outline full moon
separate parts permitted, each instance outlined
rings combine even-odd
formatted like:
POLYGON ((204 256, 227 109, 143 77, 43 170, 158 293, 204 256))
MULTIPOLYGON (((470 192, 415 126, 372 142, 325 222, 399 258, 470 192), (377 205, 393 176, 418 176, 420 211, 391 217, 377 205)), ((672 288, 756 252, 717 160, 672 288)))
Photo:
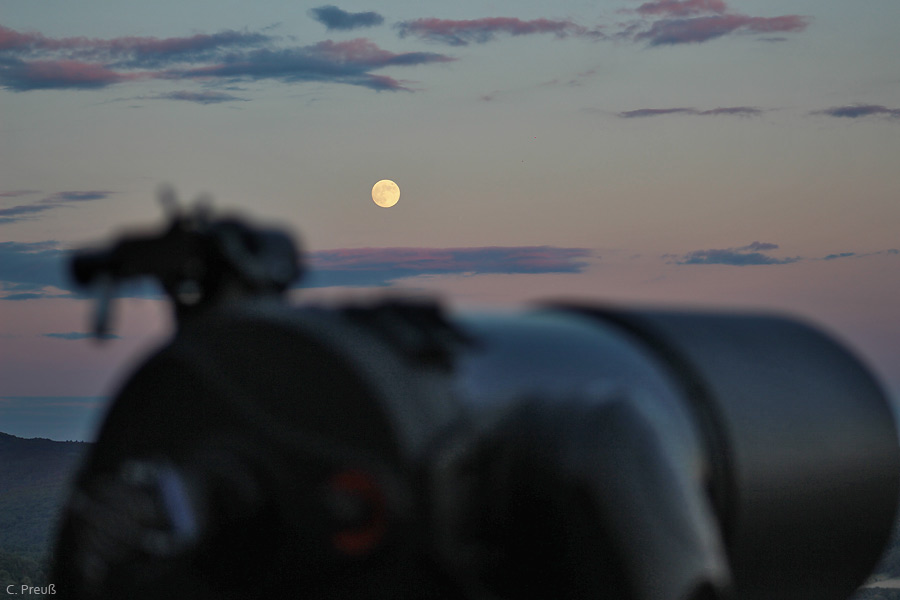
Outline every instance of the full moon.
POLYGON ((400 191, 399 187, 394 181, 388 180, 380 180, 372 187, 372 199, 379 207, 392 207, 397 203, 400 197, 400 191))

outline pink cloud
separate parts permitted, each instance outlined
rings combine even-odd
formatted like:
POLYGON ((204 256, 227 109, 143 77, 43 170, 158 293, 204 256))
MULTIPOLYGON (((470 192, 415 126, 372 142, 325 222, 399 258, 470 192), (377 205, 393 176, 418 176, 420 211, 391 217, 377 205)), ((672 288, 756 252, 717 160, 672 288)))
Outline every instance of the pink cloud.
POLYGON ((664 19, 653 22, 648 29, 634 36, 636 40, 648 40, 651 46, 693 43, 701 43, 733 33, 756 33, 801 32, 809 25, 809 18, 797 15, 789 15, 774 17, 753 17, 737 14, 722 14, 718 15, 679 19, 664 19))
POLYGON ((371 64, 385 64, 398 55, 380 48, 373 42, 364 38, 359 38, 341 42, 335 42, 329 39, 311 46, 312 51, 336 61, 347 61, 371 64))
POLYGON ((150 55, 157 55, 170 58, 176 55, 193 53, 225 47, 235 47, 255 45, 267 42, 271 38, 263 34, 228 30, 212 34, 197 34, 185 37, 159 38, 153 37, 127 36, 109 39, 99 39, 82 37, 50 38, 38 33, 22 33, 0 25, 0 51, 23 53, 40 51, 49 52, 68 52, 70 57, 102 55, 109 60, 119 60, 138 57, 146 58, 150 55))
POLYGON ((727 12, 727 6, 723 0, 660 0, 653 2, 646 2, 636 9, 639 14, 651 15, 686 16, 705 13, 717 13, 721 14, 727 12))
POLYGON ((13 70, 18 87, 30 89, 51 88, 83 88, 102 87, 118 82, 140 78, 139 74, 123 74, 94 63, 89 63, 73 60, 47 60, 22 63, 18 68, 13 70))
POLYGON ((22 33, 16 31, 2 26, 0 26, 0 51, 24 49, 30 46, 36 39, 41 38, 40 34, 22 33))
POLYGON ((413 91, 412 89, 402 84, 401 81, 389 76, 373 74, 369 74, 366 78, 367 82, 364 86, 377 90, 404 91, 413 91))
POLYGON ((92 41, 91 45, 108 50, 113 53, 127 53, 172 55, 226 47, 246 46, 255 45, 268 41, 269 37, 263 34, 243 32, 229 30, 213 34, 196 34, 192 36, 167 38, 162 39, 151 37, 124 37, 107 40, 92 41))
MULTIPOLYGON (((634 12, 646 19, 623 24, 615 37, 636 41, 647 40, 652 46, 700 43, 731 34, 767 34, 803 31, 810 24, 810 18, 798 15, 785 15, 773 17, 754 17, 732 12, 724 0, 651 0, 640 5, 634 12)), ((765 41, 783 41, 784 38, 769 38, 765 41)))
POLYGON ((422 52, 394 53, 380 48, 369 40, 359 39, 342 42, 325 41, 309 46, 275 50, 267 48, 257 49, 239 56, 228 56, 220 63, 183 70, 171 69, 160 76, 172 79, 199 78, 226 80, 253 80, 274 79, 289 83, 308 81, 327 81, 362 86, 377 90, 410 90, 391 77, 372 74, 372 70, 388 66, 406 66, 453 61, 453 58, 438 53, 422 52))
MULTIPOLYGON (((442 54, 426 52, 392 53, 365 39, 336 42, 329 40, 306 46, 279 46, 271 36, 262 33, 226 30, 217 33, 168 38, 142 37, 121 37, 104 40, 79 37, 53 39, 38 33, 22 33, 0 26, 0 87, 22 92, 38 89, 96 89, 135 79, 165 79, 252 80, 273 79, 288 83, 311 81, 343 83, 378 90, 410 90, 392 77, 371 73, 376 69, 387 66, 408 66, 455 60, 442 54)), ((189 100, 206 104, 232 100, 245 100, 221 94, 215 97, 162 94, 148 97, 189 100)))

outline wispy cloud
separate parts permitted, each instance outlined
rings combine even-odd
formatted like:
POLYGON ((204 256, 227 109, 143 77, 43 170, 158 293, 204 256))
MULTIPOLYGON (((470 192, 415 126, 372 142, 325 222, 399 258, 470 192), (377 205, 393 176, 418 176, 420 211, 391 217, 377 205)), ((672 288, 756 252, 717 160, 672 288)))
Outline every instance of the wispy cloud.
POLYGON ((0 224, 6 224, 32 219, 35 214, 49 210, 55 207, 48 205, 18 205, 8 208, 0 209, 0 224))
POLYGON ((820 258, 818 260, 830 261, 839 259, 850 258, 858 259, 873 256, 882 256, 887 255, 900 256, 900 250, 896 249, 889 249, 885 250, 860 253, 858 252, 843 252, 830 254, 820 258))
POLYGON ((11 191, 0 192, 0 198, 13 198, 40 193, 35 190, 13 190, 11 191))
POLYGON ((428 41, 438 42, 454 46, 463 46, 472 43, 485 43, 494 40, 500 34, 516 36, 553 33, 557 38, 576 37, 599 39, 604 36, 598 28, 590 28, 577 24, 570 20, 539 19, 527 20, 511 17, 491 17, 466 20, 454 20, 434 18, 424 18, 399 22, 395 26, 401 37, 411 36, 428 41))
POLYGON ((663 256, 671 262, 682 265, 717 264, 739 266, 788 264, 799 261, 800 257, 778 258, 763 253, 767 251, 778 249, 778 244, 754 242, 746 246, 722 249, 713 249, 697 250, 681 255, 669 255, 663 256))
POLYGON ((643 3, 635 9, 622 11, 638 17, 624 23, 588 26, 569 19, 557 19, 545 18, 525 20, 514 17, 494 17, 456 20, 431 17, 402 21, 394 25, 401 37, 415 37, 423 40, 457 46, 493 41, 501 35, 518 36, 538 34, 551 34, 559 38, 586 38, 596 40, 606 39, 648 43, 651 47, 705 42, 732 34, 752 34, 765 36, 758 39, 769 41, 781 41, 785 37, 772 35, 801 32, 812 22, 809 17, 798 15, 784 15, 771 17, 749 16, 732 11, 723 0, 659 0, 643 3))
MULTIPOLYGON (((617 117, 628 119, 654 117, 672 115, 709 116, 728 116, 751 117, 760 116, 765 113, 767 109, 749 106, 737 106, 733 107, 721 107, 705 110, 692 107, 644 108, 616 112, 617 117)), ((900 120, 900 108, 890 108, 880 105, 853 104, 812 111, 808 114, 850 119, 875 118, 879 117, 900 120)))
POLYGON ((594 255, 590 249, 546 246, 518 246, 512 247, 429 248, 372 248, 342 249, 316 252, 309 255, 310 267, 309 280, 302 283, 314 287, 342 285, 365 286, 384 286, 395 280, 424 275, 505 273, 509 274, 542 273, 580 273, 586 266, 585 260, 594 255))
POLYGON ((115 192, 108 191, 63 191, 51 195, 41 200, 41 204, 50 204, 56 206, 68 203, 77 202, 82 202, 105 199, 115 192))
POLYGON ((309 14, 315 20, 325 25, 328 30, 349 30, 380 25, 384 22, 384 17, 373 11, 351 13, 343 10, 333 5, 326 5, 310 9, 309 14))
MULTIPOLYGON (((434 52, 391 52, 366 39, 339 41, 327 40, 303 46, 288 42, 291 38, 272 35, 269 27, 258 31, 230 30, 179 37, 128 36, 105 39, 82 37, 53 38, 38 32, 22 32, 0 25, 0 87, 11 91, 101 89, 137 81, 201 82, 211 87, 241 81, 273 80, 283 83, 326 82, 357 86, 378 91, 412 91, 414 86, 376 71, 387 67, 423 65, 450 62, 455 58, 434 52)), ((784 39, 782 34, 804 31, 811 19, 800 15, 750 16, 732 11, 723 0, 658 0, 642 3, 629 12, 635 17, 626 23, 586 24, 567 18, 522 19, 512 16, 452 20, 432 17, 401 21, 394 25, 399 35, 454 46, 481 44, 506 36, 550 35, 560 38, 624 40, 658 46, 700 43, 733 34, 754 34, 767 41, 784 39)), ((346 31, 383 24, 385 18, 377 12, 349 12, 330 4, 310 9, 309 15, 330 30, 346 31)), ((221 92, 167 91, 144 96, 139 99, 177 100, 205 104, 250 100, 221 92)))
POLYGON ((672 108, 654 109, 645 108, 641 109, 637 109, 617 113, 620 118, 640 118, 678 114, 695 114, 697 113, 696 109, 688 108, 672 108))
MULTIPOLYGON (((52 210, 72 204, 104 199, 115 193, 110 191, 65 191, 52 194, 34 203, 14 206, 0 210, 0 224, 7 224, 27 220, 34 219, 37 214, 52 210)), ((18 195, 25 195, 25 193, 18 193, 18 195)))
MULTIPOLYGON (((290 83, 309 81, 343 83, 378 90, 410 90, 396 79, 371 72, 389 66, 409 66, 452 61, 452 57, 428 52, 392 53, 365 39, 336 42, 329 40, 306 46, 281 46, 278 38, 260 32, 232 31, 172 38, 128 37, 108 39, 76 38, 50 38, 38 33, 22 33, 0 26, 0 87, 21 92, 39 89, 97 89, 136 80, 161 80, 217 82, 272 80, 290 83)), ((154 97, 208 103, 236 99, 200 93, 190 96, 190 92, 172 92, 154 97)))
POLYGON ((765 251, 778 249, 780 247, 776 244, 772 243, 761 242, 755 241, 750 244, 742 247, 737 248, 737 250, 742 251, 765 251))
POLYGON ((616 115, 622 118, 640 118, 678 114, 682 114, 698 116, 736 116, 749 117, 762 115, 764 110, 756 107, 742 106, 737 107, 723 107, 707 110, 702 110, 688 107, 672 108, 645 108, 619 112, 616 115))
MULTIPOLYGON (((70 261, 73 255, 71 251, 62 248, 57 241, 47 241, 26 243, 14 242, 0 242, 0 301, 22 301, 49 298, 76 298, 81 299, 91 296, 75 284, 69 274, 70 261)), ((158 299, 162 297, 162 291, 154 285, 148 285, 146 281, 123 282, 115 291, 115 296, 123 298, 149 298, 158 299)))
MULTIPOLYGON (((66 332, 64 333, 46 333, 41 335, 45 337, 53 338, 74 341, 72 340, 80 340, 97 337, 94 333, 74 332, 66 332)), ((113 334, 105 334, 101 336, 104 339, 121 339, 120 336, 113 334)))
POLYGON ((409 66, 453 61, 450 57, 440 54, 425 52, 394 53, 382 49, 367 39, 360 38, 339 43, 328 40, 310 46, 284 49, 260 49, 237 56, 230 56, 218 64, 182 70, 171 70, 164 74, 166 78, 228 81, 273 79, 288 83, 311 81, 343 83, 365 87, 376 90, 410 90, 395 79, 387 76, 372 74, 373 70, 390 66, 409 66))
POLYGON ((794 33, 804 31, 812 21, 809 17, 798 15, 786 15, 771 17, 755 17, 733 12, 723 0, 658 0, 644 3, 634 10, 643 20, 624 25, 615 37, 641 42, 646 42, 651 46, 658 46, 701 43, 733 34, 765 34, 765 41, 780 41, 785 38, 770 36, 776 33, 794 33))
POLYGON ((13 301, 19 301, 39 299, 53 297, 53 294, 42 292, 21 292, 17 293, 10 293, 0 296, 0 300, 13 301))
POLYGON ((660 15, 681 17, 705 13, 724 13, 728 10, 724 0, 659 0, 654 2, 646 2, 637 8, 636 12, 646 15, 660 15))
POLYGON ((222 50, 256 46, 272 41, 272 36, 256 32, 226 30, 213 34, 196 34, 191 36, 164 38, 132 36, 106 39, 80 37, 60 38, 51 38, 35 32, 23 33, 0 26, 0 51, 5 56, 32 57, 55 53, 71 60, 85 60, 121 66, 144 68, 156 68, 178 62, 193 62, 210 58, 222 50))
POLYGON ((249 99, 236 96, 227 93, 210 90, 195 92, 181 90, 153 95, 131 98, 131 100, 143 100, 147 99, 152 100, 158 99, 167 100, 177 100, 193 102, 204 105, 238 101, 249 101, 249 99))
POLYGON ((646 30, 635 35, 636 40, 649 42, 650 46, 670 45, 706 42, 733 33, 767 34, 777 32, 801 32, 809 25, 809 20, 805 17, 794 15, 767 18, 733 14, 683 19, 663 19, 655 22, 646 30))
MULTIPOLYGON (((307 257, 310 267, 307 277, 300 283, 300 287, 350 286, 388 286, 395 280, 425 275, 575 273, 583 271, 594 252, 590 249, 547 246, 514 246, 507 247, 431 248, 372 248, 338 249, 310 253, 307 257)), ((54 297, 82 297, 66 275, 70 252, 61 249, 56 241, 30 243, 0 242, 0 293, 0 300, 25 300, 54 297)), ((119 297, 159 297, 159 289, 136 286, 120 289, 119 297)))
POLYGON ((27 91, 39 89, 96 89, 128 81, 153 78, 159 75, 152 70, 179 63, 190 63, 214 59, 223 51, 255 46, 270 41, 271 37, 261 33, 225 31, 210 35, 201 34, 185 37, 161 38, 149 37, 123 37, 108 39, 100 39, 81 37, 51 38, 39 33, 23 33, 0 26, 0 86, 16 91, 27 91))
MULTIPOLYGON (((388 287, 399 280, 424 276, 502 274, 582 273, 598 255, 591 248, 544 246, 489 247, 433 248, 401 247, 340 249, 312 252, 306 257, 311 268, 299 287, 388 287)), ((56 241, 30 243, 0 242, 0 300, 21 301, 45 298, 83 298, 82 293, 74 288, 66 272, 71 252, 61 249, 56 241)), ((708 265, 713 264, 739 266, 788 264, 803 261, 857 260, 875 256, 892 256, 900 258, 900 249, 893 248, 879 251, 857 252, 844 250, 816 258, 772 256, 771 252, 780 249, 775 243, 755 241, 742 246, 717 249, 696 250, 682 254, 666 254, 661 258, 674 265, 708 265)), ((118 290, 117 297, 161 298, 160 291, 154 287, 131 285, 118 290)), ((77 339, 84 334, 74 333, 46 334, 50 337, 77 339)))
POLYGON ((704 116, 719 116, 723 115, 728 116, 760 116, 765 110, 755 107, 741 106, 735 107, 720 107, 703 111, 698 111, 697 115, 704 116))
POLYGON ((900 109, 893 109, 880 105, 854 104, 850 105, 839 106, 821 110, 813 111, 812 114, 819 115, 824 115, 833 117, 853 119, 874 116, 896 118, 900 119, 900 109))
MULTIPOLYGON (((86 297, 82 290, 76 287, 69 273, 69 263, 73 252, 61 248, 57 241, 47 241, 26 243, 16 242, 0 242, 0 301, 23 301, 54 298, 82 298, 86 297)), ((144 285, 133 284, 120 286, 116 292, 116 297, 160 298, 160 290, 144 285)))
POLYGON ((839 259, 852 258, 856 259, 874 256, 885 255, 900 256, 900 250, 894 249, 866 252, 857 252, 847 251, 829 254, 822 257, 803 257, 799 256, 779 258, 771 256, 765 253, 780 248, 777 244, 756 241, 745 246, 722 249, 697 250, 683 254, 667 254, 662 256, 668 262, 681 265, 715 264, 739 266, 788 264, 803 261, 831 261, 839 259))
POLYGON ((40 60, 26 61, 18 59, 0 60, 0 85, 14 91, 27 91, 43 89, 96 89, 123 82, 147 77, 146 74, 118 72, 98 64, 72 60, 40 60))
POLYGON ((58 248, 58 242, 46 241, 32 243, 0 242, 0 290, 10 293, 0 299, 13 300, 25 300, 46 296, 45 288, 51 287, 59 289, 66 289, 68 285, 63 270, 63 262, 68 253, 58 248))

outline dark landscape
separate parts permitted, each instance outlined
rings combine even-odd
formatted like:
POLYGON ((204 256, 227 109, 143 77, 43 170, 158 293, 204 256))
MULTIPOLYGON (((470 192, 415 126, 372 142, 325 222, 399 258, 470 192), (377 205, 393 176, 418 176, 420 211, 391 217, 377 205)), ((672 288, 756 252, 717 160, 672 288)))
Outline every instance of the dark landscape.
POLYGON ((48 558, 59 514, 67 497, 68 485, 76 470, 82 455, 90 446, 82 442, 62 442, 39 438, 24 439, 0 432, 0 589, 5 589, 7 585, 46 585, 48 558))
MULTIPOLYGON (((83 455, 91 446, 83 442, 62 442, 39 438, 28 440, 0 432, 0 591, 11 585, 46 585, 53 582, 48 581, 48 565, 57 521, 67 497, 68 487, 83 455)), ((853 600, 900 600, 900 539, 895 535, 868 584, 856 593, 853 600)))

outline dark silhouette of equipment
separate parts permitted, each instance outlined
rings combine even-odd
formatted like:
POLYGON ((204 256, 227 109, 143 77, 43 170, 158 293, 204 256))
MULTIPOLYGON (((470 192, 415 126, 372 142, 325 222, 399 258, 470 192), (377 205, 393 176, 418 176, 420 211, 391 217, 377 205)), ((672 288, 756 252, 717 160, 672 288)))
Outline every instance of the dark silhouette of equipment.
MULTIPOLYGON (((158 280, 175 305, 178 331, 136 371, 115 398, 65 511, 55 551, 53 580, 60 599, 237 598, 385 599, 836 600, 848 597, 871 571, 891 530, 898 494, 900 459, 892 412, 874 379, 850 353, 814 328, 779 316, 635 309, 557 303, 519 312, 448 314, 436 303, 388 300, 369 305, 334 308, 290 306, 282 294, 301 272, 290 235, 236 218, 217 218, 200 210, 175 216, 163 232, 126 236, 105 250, 76 253, 71 263, 76 280, 86 286, 144 276, 158 280)), ((106 308, 102 308, 96 330, 106 332, 106 308)))

